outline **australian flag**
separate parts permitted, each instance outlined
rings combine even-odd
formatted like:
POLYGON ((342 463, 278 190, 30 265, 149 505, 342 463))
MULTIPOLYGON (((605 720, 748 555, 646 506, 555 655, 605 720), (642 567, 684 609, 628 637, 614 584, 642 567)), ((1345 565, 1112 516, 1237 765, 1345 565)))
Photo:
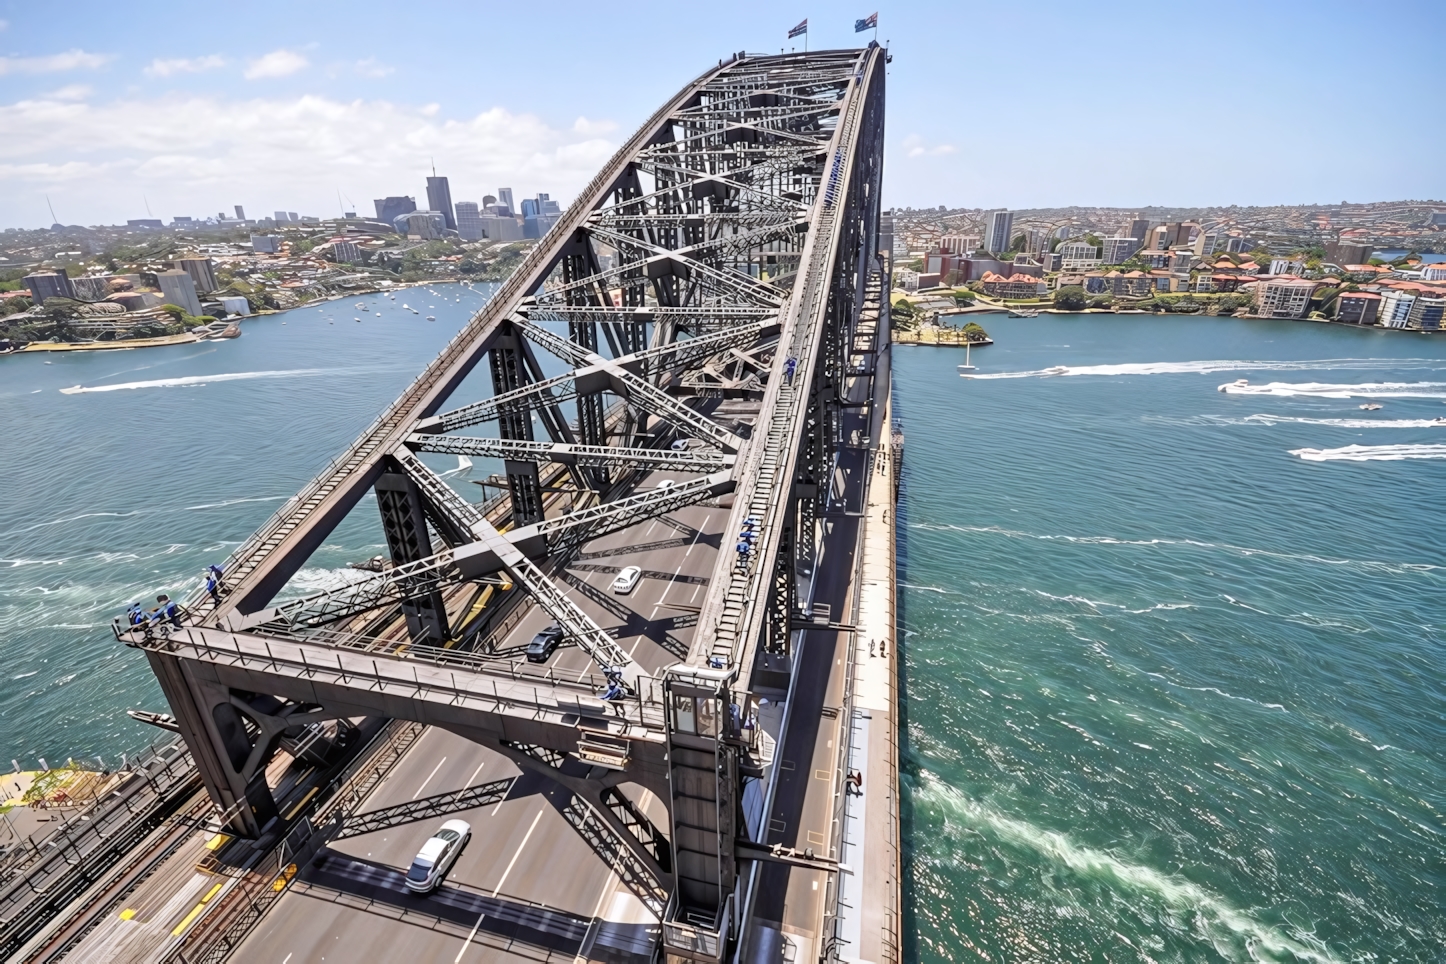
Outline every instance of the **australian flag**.
POLYGON ((788 31, 788 38, 791 39, 806 34, 808 30, 808 20, 806 19, 799 24, 788 31))
POLYGON ((855 33, 878 27, 877 26, 878 13, 876 12, 865 18, 856 20, 855 25, 855 33))

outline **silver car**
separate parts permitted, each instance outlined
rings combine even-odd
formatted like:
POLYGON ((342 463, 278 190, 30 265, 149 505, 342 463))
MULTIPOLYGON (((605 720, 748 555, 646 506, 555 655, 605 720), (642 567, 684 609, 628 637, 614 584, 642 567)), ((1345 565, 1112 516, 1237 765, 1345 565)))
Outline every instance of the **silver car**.
POLYGON ((470 826, 466 821, 456 819, 447 821, 427 841, 412 863, 405 879, 406 888, 418 893, 429 893, 438 886, 470 838, 470 826))

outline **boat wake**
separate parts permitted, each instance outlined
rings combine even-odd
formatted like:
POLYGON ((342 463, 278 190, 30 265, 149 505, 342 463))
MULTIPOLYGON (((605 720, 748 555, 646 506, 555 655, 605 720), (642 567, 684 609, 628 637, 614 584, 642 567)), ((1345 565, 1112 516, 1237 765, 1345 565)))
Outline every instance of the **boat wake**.
POLYGON ((1308 424, 1357 429, 1391 428, 1398 429, 1437 427, 1446 427, 1446 418, 1424 419, 1409 419, 1313 418, 1280 416, 1265 414, 1255 414, 1242 419, 1218 419, 1221 424, 1258 424, 1262 425, 1291 424, 1308 424))
POLYGON ((1345 399, 1355 397, 1386 398, 1431 398, 1446 399, 1446 394, 1439 389, 1446 389, 1446 382, 1390 382, 1351 384, 1273 382, 1261 385, 1251 385, 1242 379, 1236 382, 1219 386, 1218 390, 1226 394, 1279 396, 1286 397, 1302 396, 1345 399))
POLYGON ((310 376, 327 373, 325 369, 305 369, 213 374, 207 375, 189 376, 86 387, 78 385, 60 389, 60 393, 68 395, 151 388, 184 387, 203 385, 219 382, 255 379, 310 376))
POLYGON ((1242 942, 1276 957, 1288 955, 1294 959, 1327 962, 1336 960, 1321 941, 1295 927, 1270 924, 1231 904, 1224 897, 1191 880, 1135 862, 1113 852, 1079 843, 1068 835, 1008 816, 977 800, 972 800, 925 769, 915 796, 919 806, 944 812, 948 818, 945 834, 951 837, 961 833, 973 838, 971 842, 955 841, 962 847, 976 850, 981 839, 1010 848, 1031 852, 1072 875, 1104 885, 1116 891, 1144 896, 1191 920, 1212 944, 1217 937, 1228 944, 1242 942))
POLYGON ((1283 371, 1346 370, 1399 370, 1405 368, 1423 368, 1440 371, 1440 363, 1430 359, 1321 359, 1292 361, 1246 360, 1222 360, 1138 363, 1084 366, 1055 366, 1041 370, 965 375, 978 380, 1064 376, 1093 376, 1203 374, 1228 371, 1283 371))
POLYGON ((1290 450, 1290 454, 1295 455, 1305 460, 1321 462, 1330 461, 1396 461, 1418 459, 1446 459, 1446 445, 1436 444, 1409 444, 1366 446, 1355 444, 1339 448, 1327 449, 1306 448, 1290 450))

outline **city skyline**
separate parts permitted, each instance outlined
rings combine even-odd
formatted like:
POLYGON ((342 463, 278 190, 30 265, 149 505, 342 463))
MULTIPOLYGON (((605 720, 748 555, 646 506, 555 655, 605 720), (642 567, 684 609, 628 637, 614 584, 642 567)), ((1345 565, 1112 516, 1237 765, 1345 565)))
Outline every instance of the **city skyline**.
MULTIPOLYGON (((556 16, 541 34, 527 12, 434 4, 423 8, 416 30, 445 20, 452 28, 428 35, 435 52, 419 60, 404 46, 377 46, 382 8, 361 3, 345 22, 309 8, 228 23, 224 38, 185 17, 144 16, 84 2, 64 24, 11 1, 0 5, 0 124, 12 135, 0 152, 0 227, 40 227, 60 223, 122 223, 132 217, 210 216, 233 205, 330 215, 390 194, 420 194, 432 164, 451 179, 453 200, 475 200, 505 182, 567 202, 635 126, 679 83, 736 49, 767 52, 790 46, 786 30, 807 16, 813 49, 866 43, 852 22, 870 12, 850 3, 785 8, 743 2, 724 21, 702 9, 614 24, 583 16, 556 16), (669 42, 648 58, 617 56, 666 28, 669 42)), ((922 5, 879 6, 879 41, 891 43, 891 119, 886 148, 885 201, 891 205, 1018 209, 1074 203, 1117 207, 1291 204, 1446 196, 1434 157, 1446 134, 1411 122, 1409 104, 1429 89, 1429 56, 1443 32, 1429 5, 1406 3, 1393 8, 1391 22, 1342 4, 1216 5, 1207 21, 1190 11, 1152 11, 1148 22, 1162 42, 1123 42, 1115 23, 1078 7, 1049 4, 1019 13, 922 5), (1391 30, 1396 74, 1376 88, 1349 82, 1345 44, 1362 31, 1391 30), (1362 126, 1391 125, 1391 151, 1353 150, 1362 126), (1092 76, 1099 93, 1080 98, 1076 87, 1092 76), (1001 123, 1021 106, 1032 124, 1001 123), (1393 101, 1404 101, 1395 120, 1381 113, 1393 101)))

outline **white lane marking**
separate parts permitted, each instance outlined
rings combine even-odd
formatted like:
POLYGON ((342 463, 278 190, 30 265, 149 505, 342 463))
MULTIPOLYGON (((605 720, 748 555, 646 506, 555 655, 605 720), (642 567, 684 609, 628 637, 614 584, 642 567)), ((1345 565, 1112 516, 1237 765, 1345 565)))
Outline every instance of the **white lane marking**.
POLYGON ((702 530, 701 528, 696 531, 694 539, 685 553, 685 558, 690 555, 692 550, 697 543, 702 534, 702 530))
POLYGON ((422 791, 439 770, 442 764, 446 761, 447 757, 443 756, 426 779, 422 783, 413 794, 411 799, 415 800, 419 797, 422 791))
POLYGON ((692 595, 690 597, 689 603, 692 604, 695 600, 698 593, 702 587, 702 583, 698 583, 700 584, 696 585, 692 595))
POLYGON ((504 792, 503 798, 499 800, 494 809, 489 816, 495 816, 505 802, 508 794, 504 792))
POLYGON ((496 898, 519 857, 525 848, 543 813, 543 809, 539 809, 530 827, 506 868, 497 886, 492 893, 491 897, 496 898))
POLYGON ((485 911, 477 920, 462 947, 455 958, 453 964, 460 964, 465 952, 473 941, 482 921, 486 916, 485 911))
POLYGON ((655 619, 657 611, 663 604, 668 594, 681 571, 682 564, 677 569, 660 596, 649 618, 649 623, 655 619))
POLYGON ((283 961, 282 964, 288 964, 292 957, 294 952, 289 953, 283 961))
POLYGON ((485 759, 477 768, 468 780, 464 787, 469 787, 473 786, 473 782, 482 769, 485 765, 485 759))

